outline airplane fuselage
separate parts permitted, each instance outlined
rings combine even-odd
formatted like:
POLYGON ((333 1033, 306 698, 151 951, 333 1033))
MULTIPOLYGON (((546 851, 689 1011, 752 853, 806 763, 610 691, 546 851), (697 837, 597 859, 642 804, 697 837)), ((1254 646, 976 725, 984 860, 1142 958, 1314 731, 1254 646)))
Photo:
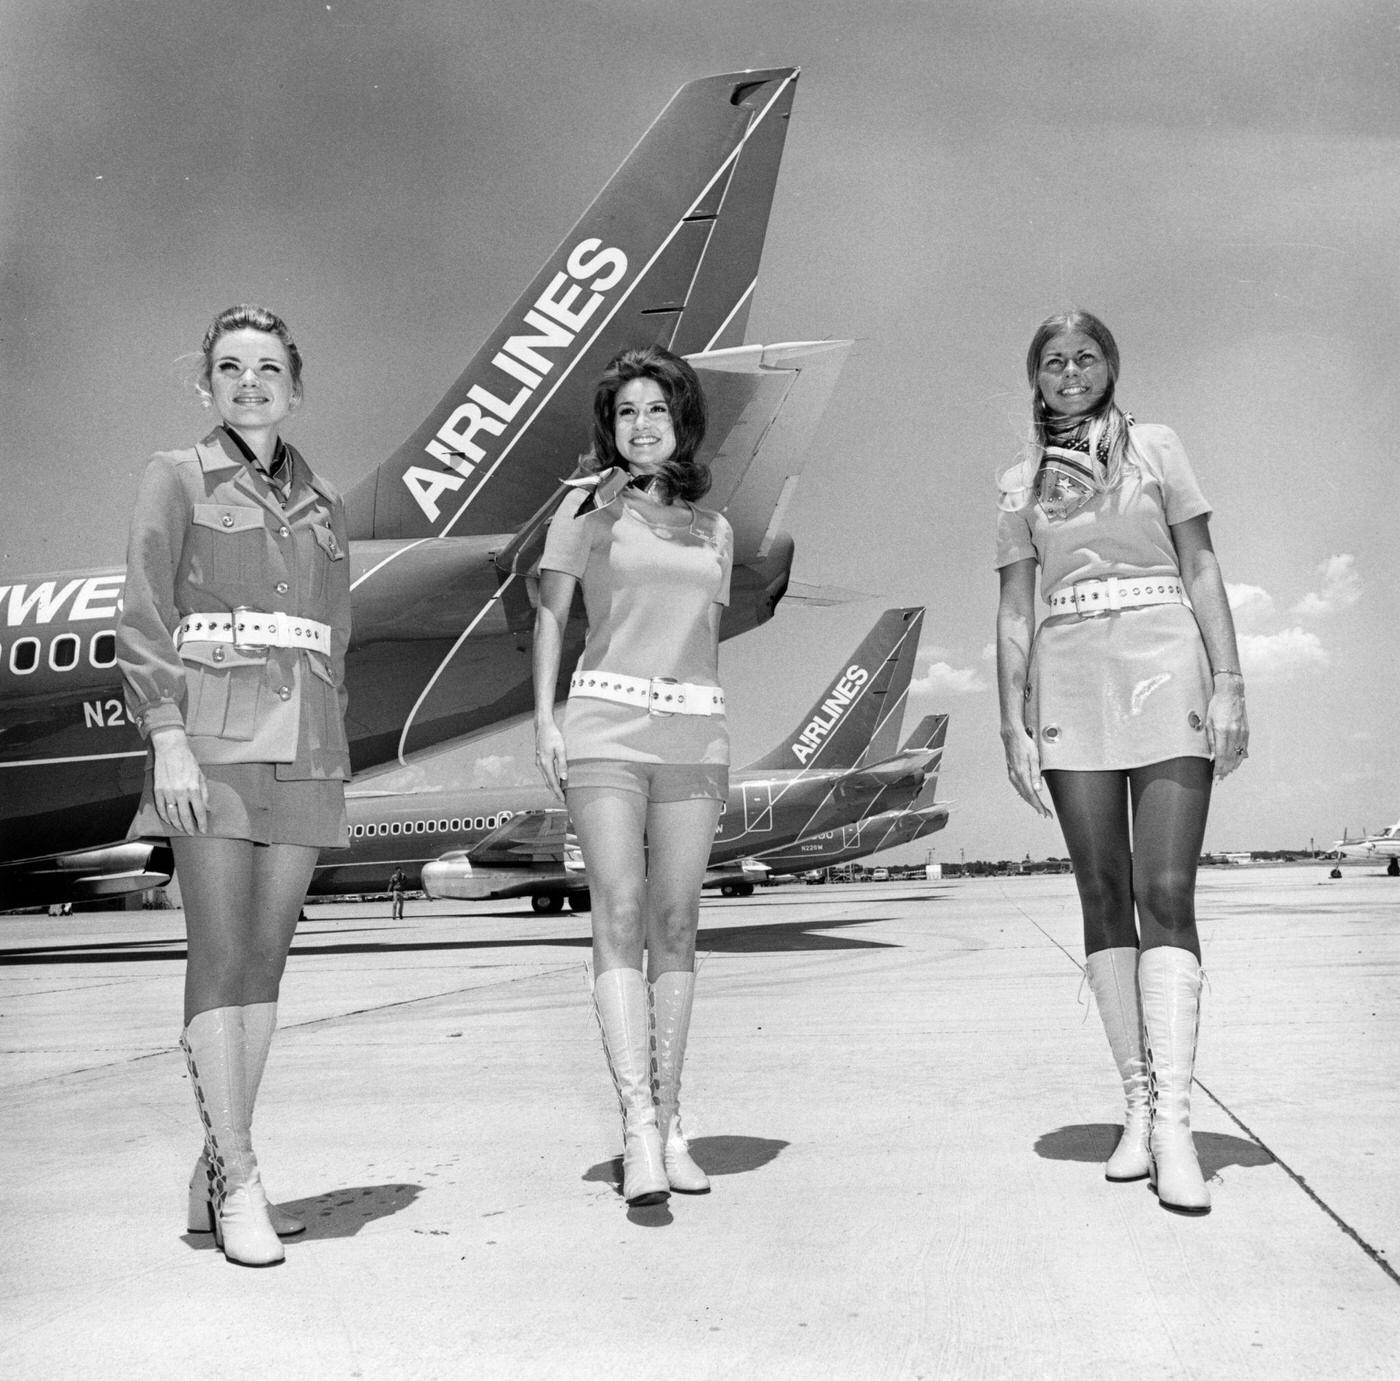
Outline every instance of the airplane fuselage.
MULTIPOLYGON (((351 700, 346 725, 356 772, 453 740, 469 739, 529 714, 532 704, 530 641, 533 618, 532 581, 515 580, 516 599, 498 597, 503 581, 494 557, 510 541, 509 535, 396 542, 368 541, 352 544, 353 630, 345 671, 351 700), (470 629, 470 655, 454 655, 470 629)), ((125 571, 109 568, 14 580, 0 587, 0 860, 21 861, 51 854, 100 847, 121 840, 136 810, 147 752, 125 709, 115 636, 125 571)), ((726 637, 766 620, 780 593, 792 547, 780 545, 767 571, 736 571, 736 595, 721 632, 726 637)), ((560 672, 563 683, 582 646, 584 625, 578 609, 568 628, 560 672)))
MULTIPOLYGON (((419 887, 423 865, 449 851, 469 851, 497 827, 523 811, 563 808, 544 788, 518 787, 396 795, 352 797, 348 804, 352 834, 350 851, 323 851, 310 889, 321 895, 384 890, 395 867, 403 869, 409 887, 419 887)), ((757 775, 734 773, 710 855, 712 869, 779 847, 788 847, 814 830, 837 830, 860 819, 877 799, 890 799, 892 808, 909 804, 923 787, 923 776, 901 777, 895 787, 876 770, 830 770, 757 775)), ((517 869, 510 880, 483 890, 480 895, 507 895, 577 886, 559 858, 548 865, 517 869)), ((926 755, 929 762, 938 760, 936 751, 926 755)))

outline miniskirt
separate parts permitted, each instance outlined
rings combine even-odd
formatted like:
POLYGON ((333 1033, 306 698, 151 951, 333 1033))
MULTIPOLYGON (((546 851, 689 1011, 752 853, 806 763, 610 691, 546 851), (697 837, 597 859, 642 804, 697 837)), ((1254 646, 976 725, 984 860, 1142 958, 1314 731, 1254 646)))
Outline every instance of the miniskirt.
POLYGON ((1046 619, 1037 630, 1026 689, 1024 724, 1039 746, 1041 770, 1108 770, 1133 768, 1178 757, 1211 757, 1204 722, 1213 687, 1209 662, 1195 617, 1187 605, 1173 604, 1121 610, 1082 618, 1067 614, 1046 619))
POLYGON ((728 791, 728 766, 720 764, 681 764, 597 758, 568 760, 567 791, 585 788, 603 788, 637 793, 658 804, 704 799, 726 802, 728 791))
MULTIPOLYGON (((244 839, 260 845, 291 844, 325 848, 346 848, 349 843, 343 780, 337 779, 278 779, 274 763, 201 764, 208 789, 208 825, 205 833, 189 837, 244 839)), ((171 829, 157 813, 154 802, 153 769, 148 762, 138 812, 128 832, 128 838, 184 836, 185 832, 171 829)))

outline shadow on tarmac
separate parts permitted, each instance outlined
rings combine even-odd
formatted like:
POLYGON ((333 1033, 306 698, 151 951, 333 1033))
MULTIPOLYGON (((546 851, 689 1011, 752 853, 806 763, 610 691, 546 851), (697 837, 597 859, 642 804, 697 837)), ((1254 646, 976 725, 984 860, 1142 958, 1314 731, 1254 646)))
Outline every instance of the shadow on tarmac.
MULTIPOLYGON (((1100 1164, 1108 1160, 1118 1141, 1122 1128, 1116 1124, 1095 1123, 1065 1126, 1042 1135, 1035 1144, 1036 1153, 1046 1159, 1100 1164)), ((1275 1159, 1264 1147, 1253 1141, 1229 1134, 1196 1131, 1193 1137, 1203 1176, 1208 1180, 1228 1166, 1252 1167, 1273 1164, 1275 1159)))
MULTIPOLYGON (((367 1224, 392 1215, 409 1207, 424 1190, 420 1184, 396 1183, 349 1187, 278 1204, 281 1209, 306 1223, 306 1233, 282 1240, 289 1245, 314 1240, 354 1237, 367 1224)), ((181 1239, 194 1248, 213 1248, 213 1233, 187 1233, 181 1239)))
MULTIPOLYGON (((890 943, 824 933, 892 920, 887 916, 874 916, 827 922, 819 920, 699 930, 696 948, 713 953, 774 953, 889 948, 900 948, 890 943)), ((187 957, 183 938, 165 940, 100 942, 90 941, 66 945, 0 948, 0 963, 11 965, 72 965, 114 962, 177 961, 187 957)), ((421 941, 352 941, 340 943, 293 943, 290 955, 365 955, 561 947, 574 949, 591 948, 591 935, 542 936, 508 940, 497 938, 421 941)))
MULTIPOLYGON (((716 1177, 752 1172, 772 1162, 791 1143, 775 1139, 735 1135, 692 1138, 688 1142, 694 1159, 709 1176, 716 1177)), ((581 1178, 586 1182, 609 1184, 621 1195, 622 1157, 618 1156, 591 1166, 581 1178)), ((664 1226, 672 1221, 666 1204, 628 1209, 628 1219, 642 1226, 664 1226)))

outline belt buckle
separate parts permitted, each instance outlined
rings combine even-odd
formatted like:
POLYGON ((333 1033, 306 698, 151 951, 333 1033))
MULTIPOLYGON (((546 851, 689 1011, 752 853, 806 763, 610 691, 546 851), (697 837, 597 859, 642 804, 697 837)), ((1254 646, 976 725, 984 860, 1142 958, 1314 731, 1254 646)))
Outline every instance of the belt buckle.
POLYGON ((657 709, 658 693, 656 689, 659 686, 674 686, 678 684, 678 679, 674 677, 651 677, 648 682, 648 715, 652 717, 672 717, 676 711, 657 709))
POLYGON ((242 652, 266 652, 271 645, 272 620, 276 617, 244 606, 238 606, 233 611, 233 645, 235 650, 242 652), (245 623, 249 623, 255 618, 267 627, 269 636, 261 640, 254 637, 244 637, 242 630, 245 623))

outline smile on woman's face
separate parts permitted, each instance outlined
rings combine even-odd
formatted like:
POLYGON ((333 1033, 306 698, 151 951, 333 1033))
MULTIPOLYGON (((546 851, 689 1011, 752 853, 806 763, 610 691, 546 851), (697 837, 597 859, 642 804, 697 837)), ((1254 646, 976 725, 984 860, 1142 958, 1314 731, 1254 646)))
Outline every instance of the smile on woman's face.
POLYGON ((225 424, 240 430, 257 430, 276 427, 290 412, 299 391, 293 383, 290 358, 283 342, 278 336, 251 328, 243 328, 224 334, 217 340, 211 353, 210 388, 215 408, 225 424))
POLYGON ((614 441, 618 452, 635 474, 653 473, 676 452, 677 442, 669 405, 661 385, 649 377, 629 380, 617 393, 614 406, 614 441))
POLYGON ((1105 398, 1111 383, 1109 368, 1101 350, 1091 337, 1080 331, 1065 331, 1049 340, 1042 350, 1037 375, 1037 385, 1046 406, 1051 412, 1066 417, 1084 416, 1093 412, 1105 398))

